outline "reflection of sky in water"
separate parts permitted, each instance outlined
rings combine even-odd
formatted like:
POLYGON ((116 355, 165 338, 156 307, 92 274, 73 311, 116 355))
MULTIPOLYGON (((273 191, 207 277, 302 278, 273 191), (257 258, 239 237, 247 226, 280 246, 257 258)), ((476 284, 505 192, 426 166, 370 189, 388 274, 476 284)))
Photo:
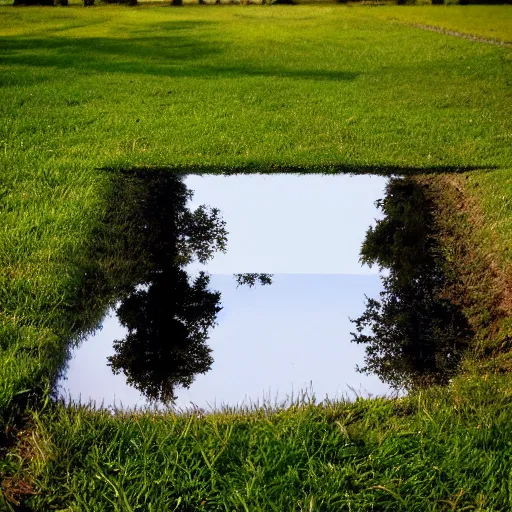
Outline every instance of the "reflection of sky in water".
MULTIPOLYGON (((228 177, 210 176, 189 176, 184 182, 195 192, 191 208, 204 204, 221 209, 228 233, 228 252, 217 256, 205 266, 190 264, 190 272, 203 268, 212 274, 210 289, 220 291, 223 309, 217 317, 218 325, 211 332, 209 343, 215 360, 208 374, 197 376, 190 389, 177 389, 178 407, 185 407, 192 403, 202 407, 261 400, 265 398, 281 400, 311 386, 318 400, 350 394, 349 385, 362 395, 387 393, 389 389, 374 376, 368 377, 354 371, 355 365, 363 363, 364 347, 351 343, 350 331, 356 330, 348 319, 358 317, 364 310, 364 295, 376 297, 381 288, 376 269, 362 268, 358 262, 360 246, 367 228, 379 215, 373 201, 382 197, 386 179, 377 177, 253 175, 228 177), (271 286, 237 287, 232 273, 260 272, 275 273, 271 286)), ((138 391, 126 385, 124 375, 114 376, 105 358, 112 354, 112 341, 126 335, 114 316, 106 319, 102 330, 82 344, 71 361, 66 381, 61 382, 63 389, 69 389, 73 400, 88 401, 90 397, 107 406, 114 403, 128 407, 147 403, 138 391)))
MULTIPOLYGON (((195 192, 190 207, 195 208, 203 203, 221 209, 228 233, 228 250, 226 254, 217 253, 207 266, 210 274, 227 274, 249 272, 287 273, 360 274, 377 273, 377 268, 362 267, 359 262, 360 246, 369 225, 374 223, 374 218, 381 217, 374 205, 375 200, 382 198, 386 179, 378 176, 318 175, 247 175, 226 177, 212 176, 188 176, 185 181, 186 185, 195 192)), ((202 266, 192 264, 189 269, 198 269, 202 266)))

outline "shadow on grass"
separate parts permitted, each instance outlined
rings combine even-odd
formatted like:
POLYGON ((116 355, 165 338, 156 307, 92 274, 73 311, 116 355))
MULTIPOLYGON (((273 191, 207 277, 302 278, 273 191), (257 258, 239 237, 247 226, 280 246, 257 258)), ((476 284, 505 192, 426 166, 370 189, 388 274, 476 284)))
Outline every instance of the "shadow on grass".
POLYGON ((166 171, 179 174, 192 174, 199 175, 208 174, 225 176, 243 174, 276 174, 280 173, 289 174, 329 174, 374 175, 390 177, 401 176, 411 176, 423 174, 439 174, 460 173, 476 171, 495 171, 498 166, 444 166, 440 165, 424 167, 377 165, 337 164, 326 165, 326 164, 298 166, 290 166, 282 164, 266 164, 249 162, 243 166, 237 167, 219 165, 192 165, 186 166, 178 165, 132 168, 127 170, 116 166, 101 168, 100 171, 115 172, 121 170, 125 172, 143 172, 150 171, 160 173, 166 171))
MULTIPOLYGON (((278 77, 302 79, 339 81, 355 79, 358 74, 350 71, 305 68, 300 64, 288 64, 285 68, 266 63, 256 66, 249 61, 237 59, 235 64, 223 65, 214 59, 228 48, 227 42, 208 29, 217 24, 209 21, 179 22, 158 23, 139 31, 129 26, 126 30, 130 37, 122 38, 96 37, 66 37, 55 33, 64 30, 58 27, 46 33, 37 33, 29 37, 12 36, 0 38, 0 65, 58 69, 71 69, 80 71, 100 73, 123 73, 149 75, 160 77, 225 78, 250 77, 278 77), (155 34, 148 37, 151 32, 155 34)), ((0 86, 24 84, 24 77, 6 73, 0 80, 0 86)), ((41 82, 55 79, 49 74, 40 78, 41 82)), ((32 84, 34 79, 28 76, 32 84)))

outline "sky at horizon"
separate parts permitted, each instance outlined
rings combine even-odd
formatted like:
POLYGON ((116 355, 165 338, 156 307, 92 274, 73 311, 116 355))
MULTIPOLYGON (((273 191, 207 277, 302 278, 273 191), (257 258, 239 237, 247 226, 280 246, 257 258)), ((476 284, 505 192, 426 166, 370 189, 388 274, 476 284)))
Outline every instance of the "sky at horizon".
MULTIPOLYGON (((391 390, 374 376, 366 376, 355 371, 355 365, 363 365, 364 347, 350 342, 350 332, 356 330, 347 317, 358 317, 364 312, 364 296, 376 297, 382 288, 377 269, 362 268, 359 262, 359 250, 367 229, 380 215, 373 203, 383 196, 386 179, 373 176, 315 176, 253 175, 222 177, 193 175, 184 181, 194 192, 191 209, 203 204, 220 208, 228 231, 228 254, 219 254, 204 266, 193 263, 186 268, 192 275, 201 269, 211 274, 210 289, 220 291, 223 308, 217 318, 218 325, 211 329, 209 343, 214 361, 209 373, 197 376, 189 390, 178 390, 177 408, 187 408, 193 404, 205 408, 264 401, 280 402, 301 390, 313 390, 318 400, 354 395, 350 386, 363 396, 388 394, 391 390), (274 282, 271 286, 237 287, 232 273, 265 272, 274 274, 274 282)), ((70 362, 66 381, 61 382, 62 395, 83 403, 93 399, 107 407, 115 403, 124 407, 143 406, 148 403, 138 391, 127 385, 124 375, 113 376, 105 358, 113 353, 112 341, 124 337, 125 331, 111 314, 103 323, 103 329, 79 346, 70 362)))

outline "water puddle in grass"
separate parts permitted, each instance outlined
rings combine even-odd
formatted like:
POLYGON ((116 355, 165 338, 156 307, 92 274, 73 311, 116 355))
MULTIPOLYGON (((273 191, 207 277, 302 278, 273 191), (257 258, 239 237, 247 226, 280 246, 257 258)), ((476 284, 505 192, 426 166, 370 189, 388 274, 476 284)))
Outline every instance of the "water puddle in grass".
POLYGON ((348 318, 358 318, 365 309, 365 295, 377 298, 382 287, 377 267, 361 266, 359 253, 368 227, 383 215, 375 206, 375 201, 383 197, 386 179, 378 176, 316 175, 295 175, 183 176, 144 171, 122 171, 105 230, 99 234, 97 275, 101 276, 102 290, 116 305, 101 322, 101 327, 73 351, 65 377, 58 385, 64 399, 127 408, 148 404, 148 399, 174 398, 175 407, 183 409, 195 405, 206 409, 264 402, 276 404, 305 390, 319 401, 349 395, 385 395, 391 390, 374 375, 369 376, 356 372, 356 365, 363 366, 365 347, 350 341, 355 327, 348 318))

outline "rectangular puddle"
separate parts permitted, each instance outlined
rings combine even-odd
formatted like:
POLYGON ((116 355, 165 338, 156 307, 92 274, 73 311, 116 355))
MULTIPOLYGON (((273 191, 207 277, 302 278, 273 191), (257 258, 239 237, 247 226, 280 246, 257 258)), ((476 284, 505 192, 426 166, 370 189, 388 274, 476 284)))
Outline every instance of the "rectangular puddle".
POLYGON ((86 403, 93 399, 98 406, 128 409, 161 402, 148 401, 148 396, 158 397, 162 388, 153 381, 164 382, 174 396, 173 406, 181 410, 193 407, 209 409, 267 403, 277 405, 306 393, 317 400, 390 394, 390 388, 374 375, 367 376, 356 371, 356 365, 363 366, 365 347, 350 341, 354 325, 349 319, 361 316, 365 306, 365 296, 376 297, 382 289, 378 269, 360 265, 359 254, 367 229, 383 216, 373 203, 384 196, 387 178, 365 175, 355 177, 346 175, 269 175, 207 176, 189 175, 180 180, 194 195, 185 205, 191 211, 201 212, 195 218, 177 215, 189 236, 174 239, 172 247, 161 243, 165 229, 177 229, 166 209, 169 202, 160 183, 144 197, 132 182, 126 196, 140 198, 137 208, 149 211, 147 219, 140 220, 138 210, 127 215, 144 235, 143 252, 154 242, 154 246, 142 256, 127 242, 123 242, 134 268, 148 267, 140 283, 134 283, 124 310, 125 324, 131 325, 131 332, 120 323, 113 308, 103 320, 101 328, 74 349, 64 379, 59 380, 59 394, 67 401, 86 403), (124 340, 125 349, 129 338, 130 348, 116 356, 118 375, 114 374, 107 358, 117 354, 112 342, 124 340), (205 271, 210 277, 193 291, 183 280, 183 271, 187 272, 190 284, 205 271), (197 227, 217 233, 216 243, 204 241, 197 227), (165 220, 154 236, 146 234, 161 213, 165 220), (158 319, 139 316, 144 308, 158 310, 158 319), (191 344, 183 344, 179 333, 186 333, 197 340, 191 344), (166 266, 171 255, 178 255, 181 266, 166 266), (191 247, 202 254, 203 263, 192 259, 191 247), (262 284, 258 274, 271 275, 271 284, 262 284), (246 283, 236 281, 234 274, 245 275, 246 283), (185 297, 179 305, 170 298, 178 295, 185 297), (207 313, 198 313, 199 303, 206 305, 207 313), (149 264, 149 255, 161 263, 149 264), (159 337, 158 343, 144 341, 159 337))

